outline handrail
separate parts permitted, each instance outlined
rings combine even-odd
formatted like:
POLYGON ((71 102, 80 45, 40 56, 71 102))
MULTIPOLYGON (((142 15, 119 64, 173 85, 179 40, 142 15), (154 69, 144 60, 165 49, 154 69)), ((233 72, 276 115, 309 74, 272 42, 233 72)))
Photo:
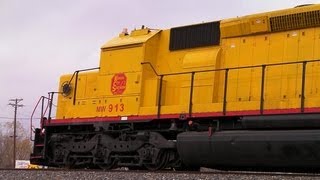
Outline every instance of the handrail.
POLYGON ((51 118, 51 115, 53 102, 53 98, 55 93, 61 93, 59 92, 49 92, 48 95, 48 99, 49 99, 48 103, 49 107, 48 118, 47 118, 50 122, 51 118))
POLYGON ((97 67, 95 68, 82 69, 78 70, 74 71, 74 72, 71 78, 68 83, 69 84, 70 84, 76 74, 77 73, 87 71, 96 70, 101 68, 99 67, 97 67))
POLYGON ((265 85, 265 74, 266 66, 264 65, 260 66, 262 67, 261 74, 262 72, 261 77, 261 87, 260 91, 261 89, 260 96, 260 114, 263 114, 264 104, 264 95, 265 87, 264 89, 265 85))
MULTIPOLYGON (((35 112, 37 109, 41 101, 41 109, 40 126, 42 130, 45 119, 45 115, 47 112, 47 110, 49 110, 47 119, 50 121, 51 119, 52 108, 53 104, 54 94, 58 93, 62 93, 60 92, 50 92, 49 91, 48 96, 49 97, 41 96, 37 102, 35 107, 31 115, 30 122, 30 140, 33 141, 35 140, 32 137, 32 133, 36 132, 34 131, 33 120, 35 112), (45 100, 49 100, 47 102, 46 108, 44 108, 45 100)), ((100 69, 100 67, 97 67, 95 68, 81 69, 74 72, 71 78, 68 82, 69 85, 75 76, 76 79, 75 82, 74 97, 73 104, 75 104, 76 98, 77 83, 78 79, 78 74, 81 72, 87 71, 96 70, 100 69)))
POLYGON ((255 65, 250 66, 234 67, 223 68, 217 69, 205 70, 191 71, 185 72, 167 73, 161 74, 157 72, 150 62, 145 62, 141 63, 142 65, 146 64, 150 65, 152 69, 156 76, 160 77, 160 84, 158 98, 158 108, 157 117, 160 118, 161 114, 162 82, 164 77, 166 76, 170 76, 190 74, 192 75, 191 78, 190 92, 189 101, 189 117, 192 117, 193 94, 194 82, 194 76, 196 73, 215 72, 223 71, 225 72, 224 79, 225 77, 224 87, 223 104, 223 108, 222 110, 224 117, 227 113, 227 95, 228 81, 228 77, 229 71, 236 70, 244 69, 261 68, 261 79, 260 106, 260 114, 263 114, 264 110, 264 106, 265 80, 266 67, 278 66, 298 64, 302 64, 302 68, 301 95, 300 110, 302 114, 304 112, 305 94, 306 69, 308 63, 319 62, 320 62, 320 60, 307 60, 303 61, 285 62, 279 63, 275 63, 255 65))
MULTIPOLYGON (((234 67, 216 69, 206 70, 202 70, 187 72, 167 73, 163 74, 159 74, 155 69, 150 62, 141 63, 141 65, 148 64, 150 65, 152 69, 156 76, 160 77, 160 81, 158 97, 158 104, 157 117, 160 118, 161 114, 161 104, 163 84, 163 78, 166 76, 182 75, 187 74, 191 74, 190 90, 189 101, 189 117, 192 117, 193 96, 194 86, 194 77, 196 73, 214 72, 225 71, 224 80, 223 105, 222 110, 223 116, 227 115, 227 108, 228 82, 229 72, 233 70, 247 69, 254 68, 261 68, 261 75, 260 108, 260 114, 262 115, 264 112, 264 104, 265 98, 264 100, 265 86, 265 75, 267 67, 287 65, 298 64, 302 64, 301 90, 301 95, 300 110, 302 114, 304 112, 305 104, 305 87, 306 81, 307 63, 320 62, 320 60, 307 60, 305 61, 285 62, 281 63, 277 63, 254 65, 250 66, 234 67)), ((33 127, 33 117, 36 109, 42 99, 41 125, 41 129, 43 124, 44 117, 49 107, 49 114, 48 119, 51 120, 51 113, 53 98, 53 93, 62 93, 60 92, 50 92, 48 97, 41 96, 37 103, 35 108, 31 116, 30 131, 30 138, 32 141, 32 132, 34 132, 33 127), (43 108, 44 99, 48 99, 48 103, 44 113, 43 108)), ((91 69, 86 69, 75 71, 75 72, 69 82, 70 84, 75 75, 76 79, 75 85, 77 82, 79 72, 99 69, 101 68, 89 68, 91 69)), ((75 86, 74 95, 76 94, 76 85, 75 86)), ((74 98, 74 105, 75 103, 75 96, 74 98)))
POLYGON ((194 79, 195 73, 193 73, 195 72, 191 73, 191 81, 190 88, 189 103, 189 117, 193 116, 192 115, 192 109, 193 101, 192 103, 193 97, 193 93, 194 83, 194 79))
POLYGON ((253 68, 257 68, 263 66, 279 66, 284 65, 299 64, 304 62, 309 63, 316 62, 320 62, 320 58, 319 60, 310 60, 302 61, 288 62, 278 63, 264 64, 248 66, 234 67, 224 68, 218 69, 204 70, 183 72, 174 73, 160 74, 159 75, 169 76, 178 75, 188 74, 193 72, 197 73, 208 72, 220 71, 224 71, 228 69, 231 70, 248 69, 253 68))
POLYGON ((30 140, 33 141, 35 140, 33 139, 32 138, 32 133, 34 133, 33 119, 35 112, 37 109, 41 101, 41 118, 40 116, 41 124, 41 129, 43 126, 43 122, 44 116, 48 108, 49 103, 47 103, 47 106, 45 111, 43 111, 44 107, 44 101, 46 98, 49 102, 50 100, 50 99, 44 96, 41 96, 37 102, 35 107, 31 115, 30 122, 30 140))
POLYGON ((43 96, 41 96, 37 102, 35 107, 31 115, 30 122, 30 140, 33 141, 35 140, 33 139, 32 138, 32 134, 35 132, 33 126, 33 117, 36 110, 43 96))
POLYGON ((301 92, 301 112, 304 112, 305 104, 305 84, 306 78, 305 80, 306 76, 306 68, 307 62, 303 62, 302 69, 302 74, 301 89, 302 87, 301 92))
POLYGON ((148 64, 152 69, 154 73, 158 76, 160 76, 159 73, 158 73, 150 62, 141 62, 141 66, 142 65, 148 64))
MULTIPOLYGON (((100 67, 98 67, 94 68, 82 69, 78 70, 74 71, 74 72, 71 78, 68 82, 69 86, 71 83, 71 82, 75 76, 75 83, 74 94, 73 101, 73 105, 75 105, 76 101, 77 86, 78 80, 78 76, 80 72, 82 72, 96 70, 100 69, 100 67)), ((52 95, 52 100, 53 98, 53 93, 52 95)))
POLYGON ((224 93, 223 104, 223 108, 222 112, 223 110, 223 115, 226 115, 226 111, 227 99, 227 93, 228 83, 228 79, 229 69, 226 69, 225 72, 225 76, 224 89, 224 93))

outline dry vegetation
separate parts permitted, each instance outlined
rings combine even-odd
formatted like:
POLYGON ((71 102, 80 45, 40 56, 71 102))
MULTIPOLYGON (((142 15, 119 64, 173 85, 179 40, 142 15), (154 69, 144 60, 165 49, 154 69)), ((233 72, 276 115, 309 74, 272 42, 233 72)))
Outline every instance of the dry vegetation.
MULTIPOLYGON (((9 168, 13 167, 13 123, 6 123, 1 127, 0 134, 0 168, 9 168)), ((26 131, 23 127, 19 122, 17 122, 17 126, 16 135, 17 135, 16 142, 16 159, 19 160, 29 160, 31 151, 32 149, 32 144, 26 131)))

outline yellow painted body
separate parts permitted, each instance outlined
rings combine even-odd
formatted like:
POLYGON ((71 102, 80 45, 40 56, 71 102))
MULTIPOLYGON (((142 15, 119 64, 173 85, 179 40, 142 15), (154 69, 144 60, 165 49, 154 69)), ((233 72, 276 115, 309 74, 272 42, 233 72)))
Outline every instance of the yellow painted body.
MULTIPOLYGON (((282 15, 311 12, 320 10, 320 5, 304 7, 253 15, 233 19, 221 20, 220 25, 221 37, 219 46, 210 46, 173 51, 169 51, 170 30, 156 30, 152 31, 148 29, 135 30, 128 35, 122 34, 105 44, 101 49, 100 70, 95 72, 85 73, 79 73, 75 104, 73 104, 75 78, 71 83, 73 88, 71 94, 67 96, 59 95, 56 119, 98 117, 123 117, 153 115, 157 116, 160 84, 160 79, 147 62, 151 64, 159 75, 174 73, 187 73, 173 76, 164 76, 162 81, 161 110, 161 115, 178 114, 189 114, 190 89, 191 85, 191 74, 187 72, 259 65, 288 62, 295 62, 320 59, 320 26, 304 27, 304 23, 309 23, 302 20, 292 28, 289 23, 296 23, 296 20, 289 21, 288 30, 277 30, 277 28, 287 28, 278 26, 275 18, 272 26, 276 31, 271 31, 270 19, 282 15), (112 94, 113 80, 118 73, 126 75, 125 89, 122 93, 112 94)), ((298 109, 301 104, 302 64, 271 66, 266 67, 264 98, 264 110, 298 109)), ((227 103, 226 112, 251 111, 260 111, 261 85, 262 67, 235 70, 230 69, 228 77, 227 103)), ((222 112, 223 105, 225 81, 224 77, 225 71, 195 73, 192 103, 192 114, 222 112)), ((305 98, 305 108, 317 108, 320 104, 320 62, 312 62, 307 64, 306 71, 305 98)), ((72 75, 65 75, 60 78, 60 92, 63 83, 70 80, 72 75)))

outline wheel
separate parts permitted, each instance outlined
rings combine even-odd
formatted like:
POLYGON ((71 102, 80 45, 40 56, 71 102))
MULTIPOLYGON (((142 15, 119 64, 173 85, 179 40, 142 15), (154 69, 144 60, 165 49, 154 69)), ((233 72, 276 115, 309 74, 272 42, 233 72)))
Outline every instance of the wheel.
MULTIPOLYGON (((97 158, 95 162, 95 166, 103 170, 109 170, 115 168, 115 167, 117 163, 116 159, 111 157, 111 151, 107 148, 101 145, 98 145, 97 148, 93 154, 94 154, 95 158, 97 158)), ((106 136, 104 137, 108 137, 110 136, 106 136)))
POLYGON ((161 149, 157 155, 157 156, 156 160, 154 164, 144 164, 145 168, 151 171, 155 171, 160 170, 166 167, 168 162, 169 156, 169 155, 166 151, 162 150, 161 149))
POLYGON ((64 168, 69 169, 75 169, 76 167, 76 160, 70 156, 73 154, 70 153, 69 152, 67 156, 66 154, 64 168))
POLYGON ((110 170, 114 168, 116 164, 116 161, 114 160, 110 160, 110 162, 108 163, 102 163, 97 165, 100 169, 105 170, 110 170))

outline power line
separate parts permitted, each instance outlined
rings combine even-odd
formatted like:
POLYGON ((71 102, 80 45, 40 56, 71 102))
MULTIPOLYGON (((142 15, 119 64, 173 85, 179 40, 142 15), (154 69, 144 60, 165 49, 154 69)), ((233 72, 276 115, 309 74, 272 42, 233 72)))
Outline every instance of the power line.
MULTIPOLYGON (((14 120, 14 118, 10 117, 0 117, 0 120, 14 120)), ((25 117, 21 118, 17 117, 17 120, 22 120, 23 121, 32 119, 29 117, 25 117)), ((42 119, 40 118, 32 118, 35 119, 42 119)))
MULTIPOLYGON (((0 122, 8 122, 14 120, 14 118, 1 118, 0 116, 0 122)), ((28 118, 17 118, 17 121, 23 122, 21 121, 25 122, 29 122, 31 118, 30 117, 28 118)), ((42 118, 32 118, 35 120, 39 120, 42 118)))
MULTIPOLYGON (((0 116, 0 119, 7 119, 14 120, 14 118, 10 117, 8 117, 0 116)), ((17 117, 17 119, 30 119, 30 117, 17 117)), ((35 119, 41 119, 39 118, 32 118, 35 119)))

